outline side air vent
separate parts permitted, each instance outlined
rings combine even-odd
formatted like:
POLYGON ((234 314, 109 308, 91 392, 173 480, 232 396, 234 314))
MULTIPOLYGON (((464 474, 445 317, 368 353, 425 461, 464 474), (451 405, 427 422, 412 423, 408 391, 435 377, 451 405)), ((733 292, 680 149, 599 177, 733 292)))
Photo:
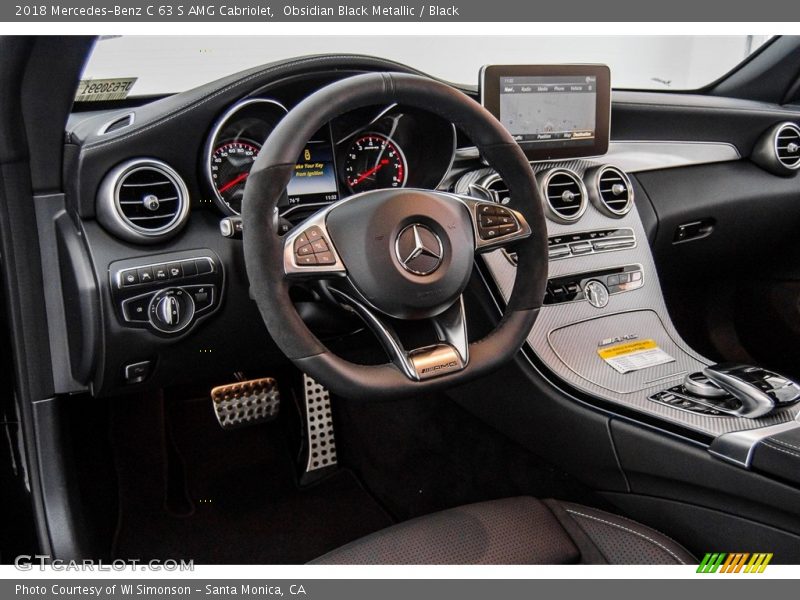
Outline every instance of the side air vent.
POLYGON ((546 211, 549 218, 560 223, 571 223, 577 221, 585 212, 587 204, 587 192, 582 180, 574 172, 560 168, 547 171, 540 178, 541 190, 546 202, 546 211))
POLYGON ((630 180, 624 172, 614 166, 601 166, 588 170, 585 177, 590 199, 597 209, 607 216, 618 218, 623 216, 629 212, 633 204, 633 190, 630 180))
POLYGON ((793 170, 800 167, 800 128, 793 124, 786 124, 780 128, 777 132, 775 140, 776 155, 779 162, 787 168, 793 170))
POLYGON ((132 112, 116 118, 109 122, 108 122, 101 127, 98 133, 101 135, 105 135, 129 127, 134 123, 135 116, 132 112))
POLYGON ((752 160, 761 167, 773 173, 786 176, 796 173, 800 167, 800 128, 797 124, 790 122, 783 122, 772 127, 761 136, 753 149, 752 160))
POLYGON ((118 237, 134 243, 157 243, 169 238, 182 228, 187 219, 189 210, 189 196, 185 184, 179 175, 168 165, 155 159, 135 159, 118 165, 108 173, 101 184, 97 200, 97 216, 103 226, 118 237))

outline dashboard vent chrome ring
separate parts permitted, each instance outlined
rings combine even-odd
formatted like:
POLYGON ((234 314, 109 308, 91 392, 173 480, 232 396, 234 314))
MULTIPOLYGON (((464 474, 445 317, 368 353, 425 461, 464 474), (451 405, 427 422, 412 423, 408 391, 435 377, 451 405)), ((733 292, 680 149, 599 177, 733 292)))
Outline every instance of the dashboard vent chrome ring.
POLYGON ((138 243, 155 243, 163 241, 178 232, 186 224, 190 206, 189 194, 184 181, 174 169, 162 161, 149 158, 137 158, 117 165, 104 178, 98 191, 97 202, 97 217, 101 224, 113 234, 127 241, 138 243))
POLYGON ((544 199, 547 216, 552 220, 559 223, 572 223, 577 221, 584 213, 587 207, 587 191, 582 179, 573 171, 561 168, 554 168, 543 173, 540 178, 540 188, 544 199))
POLYGON ((782 165, 788 169, 793 170, 800 168, 800 128, 793 123, 786 123, 776 130, 774 140, 775 154, 777 159, 782 165))
POLYGON ((633 205, 633 188, 630 180, 624 171, 609 165, 592 168, 586 173, 587 187, 589 191, 589 198, 597 209, 606 216, 617 218, 624 216, 630 211, 633 205))

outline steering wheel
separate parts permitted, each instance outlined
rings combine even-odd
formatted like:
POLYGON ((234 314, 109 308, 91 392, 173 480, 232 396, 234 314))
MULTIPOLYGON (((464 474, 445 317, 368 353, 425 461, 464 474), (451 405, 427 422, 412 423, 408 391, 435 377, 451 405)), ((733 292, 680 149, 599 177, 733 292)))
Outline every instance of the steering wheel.
POLYGON ((395 73, 371 73, 344 78, 310 95, 289 112, 268 137, 254 164, 244 190, 242 218, 245 262, 253 296, 268 330, 278 346, 296 366, 340 396, 376 399, 409 395, 455 385, 492 371, 518 352, 531 329, 540 308, 547 281, 547 233, 540 197, 529 162, 505 128, 487 110, 463 93, 443 83, 420 76, 395 73), (329 206, 280 236, 278 208, 298 159, 310 138, 331 119, 356 108, 395 103, 427 110, 457 125, 476 145, 482 156, 506 181, 515 208, 441 191, 414 189, 381 189, 355 194, 329 206), (288 292, 293 284, 314 279, 322 280, 334 298, 360 315, 382 343, 392 361, 382 365, 358 365, 330 352, 309 330, 295 308, 288 292), (471 275, 475 254, 506 246, 517 254, 517 275, 504 315, 495 329, 481 340, 469 343, 462 294, 471 275), (391 326, 392 319, 429 320, 439 342, 429 346, 407 350, 391 326))

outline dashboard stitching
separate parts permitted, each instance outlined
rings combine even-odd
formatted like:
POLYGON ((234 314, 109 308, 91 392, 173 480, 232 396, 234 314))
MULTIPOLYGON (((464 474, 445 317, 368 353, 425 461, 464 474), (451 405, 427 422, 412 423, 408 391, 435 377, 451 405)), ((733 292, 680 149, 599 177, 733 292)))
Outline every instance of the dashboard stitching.
POLYGON ((179 116, 184 114, 239 86, 272 72, 295 67, 311 62, 327 62, 344 59, 362 59, 366 57, 353 54, 344 54, 309 58, 269 67, 251 75, 232 83, 208 96, 195 101, 191 101, 179 107, 161 119, 117 138, 101 142, 96 142, 85 147, 87 153, 103 147, 127 140, 139 134, 164 124, 179 116))

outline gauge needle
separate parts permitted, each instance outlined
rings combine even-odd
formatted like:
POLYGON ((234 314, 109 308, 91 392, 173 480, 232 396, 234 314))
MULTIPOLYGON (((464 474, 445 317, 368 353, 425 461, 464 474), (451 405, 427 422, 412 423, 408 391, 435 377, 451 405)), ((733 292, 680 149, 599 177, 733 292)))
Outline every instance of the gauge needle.
POLYGON ((218 190, 219 193, 223 193, 234 186, 243 181, 249 176, 249 172, 244 172, 239 175, 222 186, 218 190))
POLYGON ((382 159, 377 165, 363 173, 359 176, 352 185, 357 185, 366 179, 371 175, 375 173, 385 165, 389 164, 389 159, 382 159))

